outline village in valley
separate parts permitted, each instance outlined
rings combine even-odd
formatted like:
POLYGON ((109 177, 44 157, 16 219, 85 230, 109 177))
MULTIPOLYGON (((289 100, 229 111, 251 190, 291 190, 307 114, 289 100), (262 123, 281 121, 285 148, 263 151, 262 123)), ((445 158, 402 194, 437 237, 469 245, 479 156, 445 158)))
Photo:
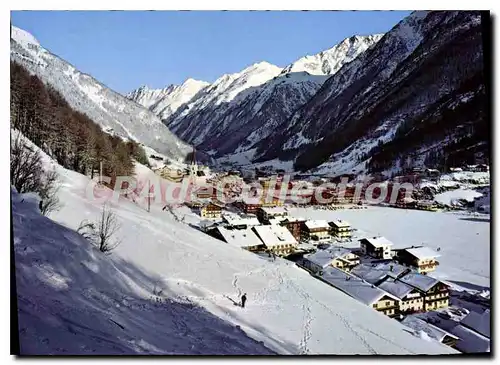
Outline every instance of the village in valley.
POLYGON ((344 219, 336 218, 336 212, 362 212, 377 209, 417 210, 430 215, 440 212, 467 212, 474 217, 489 211, 489 169, 487 164, 452 168, 445 174, 433 169, 414 168, 388 182, 375 175, 369 182, 378 186, 369 192, 371 200, 366 196, 369 183, 352 181, 342 187, 317 189, 330 180, 324 177, 309 177, 296 175, 291 179, 281 170, 256 170, 251 173, 230 169, 223 172, 211 172, 209 168, 197 165, 193 154, 193 160, 185 171, 173 171, 168 167, 157 168, 155 173, 171 181, 190 180, 190 198, 175 209, 169 208, 174 217, 183 222, 189 221, 191 226, 227 244, 249 251, 269 261, 287 260, 329 286, 331 290, 338 290, 381 313, 402 323, 417 334, 450 346, 462 352, 489 351, 490 290, 472 292, 434 275, 440 264, 441 248, 392 241, 382 235, 371 235, 344 219), (301 212, 321 213, 321 219, 302 217, 301 212), (411 183, 414 189, 408 193, 400 187, 402 183, 411 183), (384 188, 387 197, 374 202, 384 188))

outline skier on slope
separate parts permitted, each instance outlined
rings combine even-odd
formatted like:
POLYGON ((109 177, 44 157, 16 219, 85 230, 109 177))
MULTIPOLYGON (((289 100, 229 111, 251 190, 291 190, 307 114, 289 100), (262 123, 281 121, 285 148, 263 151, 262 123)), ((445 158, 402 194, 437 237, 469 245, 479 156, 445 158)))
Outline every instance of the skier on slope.
POLYGON ((245 303, 247 299, 246 294, 247 293, 244 293, 241 298, 241 307, 243 308, 245 307, 245 303))

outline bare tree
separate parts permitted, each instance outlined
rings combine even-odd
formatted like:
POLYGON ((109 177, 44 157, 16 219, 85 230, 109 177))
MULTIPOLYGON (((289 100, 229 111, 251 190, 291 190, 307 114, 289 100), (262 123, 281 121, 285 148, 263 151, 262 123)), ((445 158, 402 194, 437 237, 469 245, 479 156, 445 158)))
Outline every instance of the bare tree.
POLYGON ((58 197, 59 187, 57 184, 58 182, 58 178, 57 174, 54 170, 45 172, 42 178, 42 183, 39 190, 39 193, 42 200, 41 207, 41 213, 44 215, 48 215, 52 212, 60 209, 62 204, 60 202, 58 197))
POLYGON ((61 205, 57 196, 58 191, 57 180, 57 173, 54 171, 44 171, 40 153, 34 149, 29 147, 25 144, 20 134, 11 144, 11 160, 10 164, 11 182, 19 193, 34 192, 38 193, 42 201, 40 207, 42 214, 47 215, 56 210, 60 209, 61 205))
POLYGON ((109 254, 122 242, 115 238, 116 234, 120 228, 120 224, 118 222, 115 213, 106 205, 104 205, 97 223, 85 220, 81 222, 77 232, 90 241, 102 252, 106 254, 109 254))
POLYGON ((11 159, 10 163, 11 183, 16 189, 18 193, 24 193, 38 190, 42 179, 42 163, 40 154, 35 150, 26 146, 19 134, 16 139, 11 144, 11 159))

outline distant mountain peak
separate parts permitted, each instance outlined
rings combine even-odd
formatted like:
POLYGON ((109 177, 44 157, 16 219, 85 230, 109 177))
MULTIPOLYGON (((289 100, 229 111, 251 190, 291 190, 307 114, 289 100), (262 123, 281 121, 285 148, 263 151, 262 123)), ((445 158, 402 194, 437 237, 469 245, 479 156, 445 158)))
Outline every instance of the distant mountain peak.
POLYGON ((287 66, 282 70, 281 74, 304 71, 314 75, 332 75, 338 71, 343 65, 350 62, 367 49, 379 41, 383 36, 383 34, 375 34, 367 36, 355 35, 347 38, 331 48, 322 51, 315 55, 307 55, 287 66))

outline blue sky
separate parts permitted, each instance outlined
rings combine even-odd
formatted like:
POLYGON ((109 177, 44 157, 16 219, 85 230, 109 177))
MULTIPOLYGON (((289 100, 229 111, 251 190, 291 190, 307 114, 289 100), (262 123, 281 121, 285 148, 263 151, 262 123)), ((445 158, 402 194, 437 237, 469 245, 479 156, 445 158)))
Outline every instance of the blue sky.
POLYGON ((106 11, 12 11, 11 16, 12 24, 28 31, 36 37, 43 46, 72 64, 81 71, 89 74, 118 92, 125 93, 144 84, 156 88, 162 88, 172 83, 179 84, 189 77, 212 82, 223 74, 236 72, 256 62, 266 61, 282 67, 307 54, 314 54, 331 47, 345 38, 355 34, 363 35, 386 32, 411 12, 396 11, 308 12, 284 11, 261 12, 185 11, 172 12, 162 11, 136 12, 106 11))

